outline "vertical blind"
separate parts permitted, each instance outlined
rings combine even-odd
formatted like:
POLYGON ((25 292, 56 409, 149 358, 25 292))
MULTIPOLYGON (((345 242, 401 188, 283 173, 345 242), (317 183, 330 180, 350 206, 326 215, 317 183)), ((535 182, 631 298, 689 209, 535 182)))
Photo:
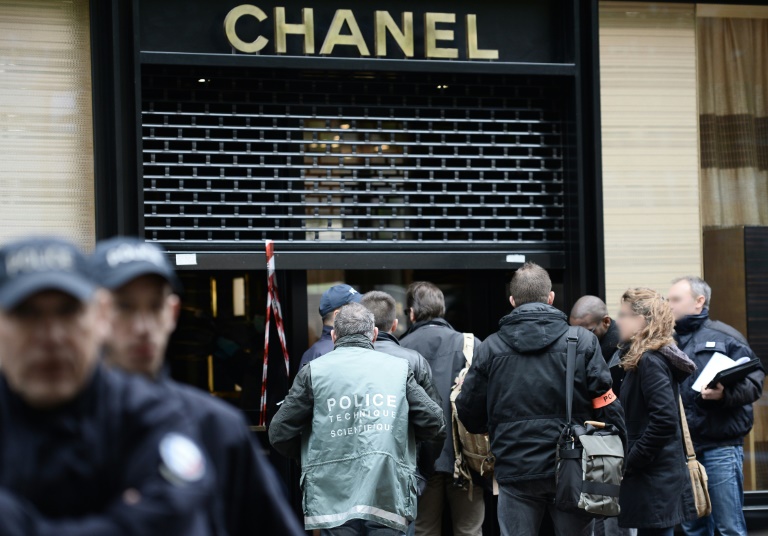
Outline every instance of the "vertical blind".
POLYGON ((54 234, 72 239, 84 247, 90 247, 94 240, 93 136, 92 131, 89 5, 87 0, 0 0, 0 242, 31 234, 54 234))
POLYGON ((694 5, 629 2, 600 2, 600 58, 606 289, 609 311, 616 312, 621 294, 630 286, 649 286, 666 293, 672 278, 688 274, 701 275, 701 228, 699 212, 699 177, 696 84, 696 53, 694 5))

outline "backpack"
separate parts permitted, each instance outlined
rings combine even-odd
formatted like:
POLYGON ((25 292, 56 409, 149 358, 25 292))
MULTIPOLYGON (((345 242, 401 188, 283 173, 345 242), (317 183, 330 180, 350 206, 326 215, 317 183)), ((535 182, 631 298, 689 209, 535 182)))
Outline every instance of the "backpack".
POLYGON ((556 497, 555 504, 558 509, 565 512, 586 514, 595 517, 612 517, 620 515, 619 493, 623 470, 624 448, 618 430, 614 425, 592 421, 586 421, 583 425, 572 425, 572 408, 578 336, 576 328, 570 327, 567 337, 566 396, 566 421, 557 445, 556 486, 556 497))
MULTIPOLYGON (((486 477, 493 477, 495 460, 490 448, 490 442, 488 434, 475 434, 469 433, 459 419, 456 409, 456 400, 460 393, 464 378, 471 366, 474 349, 474 335, 469 333, 464 333, 464 342, 463 351, 466 362, 466 366, 460 371, 451 392, 450 399, 451 407, 452 435, 455 454, 454 480, 457 485, 468 491, 470 500, 472 500, 474 488, 470 469, 486 477)), ((494 478, 494 494, 497 494, 497 485, 494 478)))

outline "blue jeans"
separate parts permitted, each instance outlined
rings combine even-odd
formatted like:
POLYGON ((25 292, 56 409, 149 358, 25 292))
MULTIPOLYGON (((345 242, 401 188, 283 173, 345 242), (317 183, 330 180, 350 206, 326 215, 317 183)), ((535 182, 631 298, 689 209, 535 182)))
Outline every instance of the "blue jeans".
POLYGON ((556 508, 554 504, 555 494, 555 478, 524 481, 499 485, 498 518, 502 536, 538 536, 543 516, 548 512, 551 516, 556 536, 591 536, 593 532, 593 519, 585 515, 564 513, 556 508))
POLYGON ((321 529, 320 536, 402 536, 404 533, 386 526, 382 524, 371 521, 359 519, 355 519, 347 522, 341 526, 329 529, 321 529))
POLYGON ((712 515, 691 522, 687 522, 682 525, 687 536, 713 536, 716 528, 721 536, 747 536, 747 531, 743 511, 744 494, 743 489, 743 447, 721 447, 704 451, 698 457, 708 474, 708 489, 712 505, 712 515))

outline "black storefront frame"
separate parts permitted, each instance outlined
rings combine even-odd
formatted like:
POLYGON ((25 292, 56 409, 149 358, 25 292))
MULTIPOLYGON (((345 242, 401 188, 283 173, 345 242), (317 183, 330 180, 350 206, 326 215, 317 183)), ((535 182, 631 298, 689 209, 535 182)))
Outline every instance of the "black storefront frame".
MULTIPOLYGON (((546 265, 566 268, 566 304, 585 293, 604 295, 604 277, 600 156, 597 0, 571 2, 572 22, 563 32, 563 41, 572 40, 574 63, 551 64, 511 63, 499 64, 464 61, 440 62, 428 60, 360 59, 302 57, 261 57, 230 55, 165 54, 139 51, 138 2, 130 0, 112 0, 108 2, 91 2, 96 213, 97 239, 119 234, 138 234, 142 228, 143 211, 139 177, 141 172, 141 87, 140 68, 142 63, 232 65, 274 67, 317 68, 320 61, 324 68, 356 70, 430 70, 445 72, 490 72, 494 73, 566 76, 573 82, 574 131, 569 133, 576 148, 569 161, 577 162, 575 190, 566 192, 567 249, 565 258, 554 258, 546 251, 532 251, 527 257, 546 265)), ((387 268, 415 267, 434 268, 510 268, 499 253, 474 248, 461 253, 472 253, 473 260, 437 250, 408 255, 408 262, 395 252, 382 264, 381 252, 375 249, 354 253, 354 267, 387 268)), ((282 251, 278 248, 279 263, 286 269, 349 267, 352 256, 315 249, 300 252, 282 251)), ((198 253, 199 267, 215 268, 236 265, 250 269, 263 269, 262 255, 257 254, 198 253)))

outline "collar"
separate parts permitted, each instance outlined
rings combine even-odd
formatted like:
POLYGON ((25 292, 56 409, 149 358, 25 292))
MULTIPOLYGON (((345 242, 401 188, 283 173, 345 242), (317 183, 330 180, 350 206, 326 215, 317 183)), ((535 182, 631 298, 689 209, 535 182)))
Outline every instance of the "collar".
POLYGON ((321 338, 325 337, 330 338, 333 327, 331 326, 323 325, 322 329, 321 338))
POLYGON ((675 323, 675 330, 678 335, 685 335, 693 333, 699 330, 709 318, 708 309, 704 308, 700 314, 696 315, 689 315, 682 318, 675 323))
POLYGON ((382 332, 380 331, 377 338, 377 342, 380 341, 386 341, 391 342, 399 346, 400 346, 399 340, 392 334, 386 332, 382 332))
POLYGON ((425 326, 431 325, 436 326, 446 327, 450 329, 455 331, 453 327, 443 318, 435 318, 433 319, 420 321, 413 324, 407 331, 403 336, 404 337, 425 326))
POLYGON ((335 343, 335 348, 351 348, 349 347, 362 348, 372 350, 374 349, 373 343, 365 335, 359 334, 351 334, 337 339, 335 343))
POLYGON ((98 406, 97 402, 100 379, 105 373, 103 369, 104 365, 99 362, 95 367, 81 392, 68 402, 50 409, 39 409, 29 406, 20 395, 12 391, 5 378, 0 375, 0 393, 7 392, 8 406, 13 408, 30 421, 45 422, 52 420, 68 423, 72 418, 74 424, 79 416, 87 413, 98 406))

